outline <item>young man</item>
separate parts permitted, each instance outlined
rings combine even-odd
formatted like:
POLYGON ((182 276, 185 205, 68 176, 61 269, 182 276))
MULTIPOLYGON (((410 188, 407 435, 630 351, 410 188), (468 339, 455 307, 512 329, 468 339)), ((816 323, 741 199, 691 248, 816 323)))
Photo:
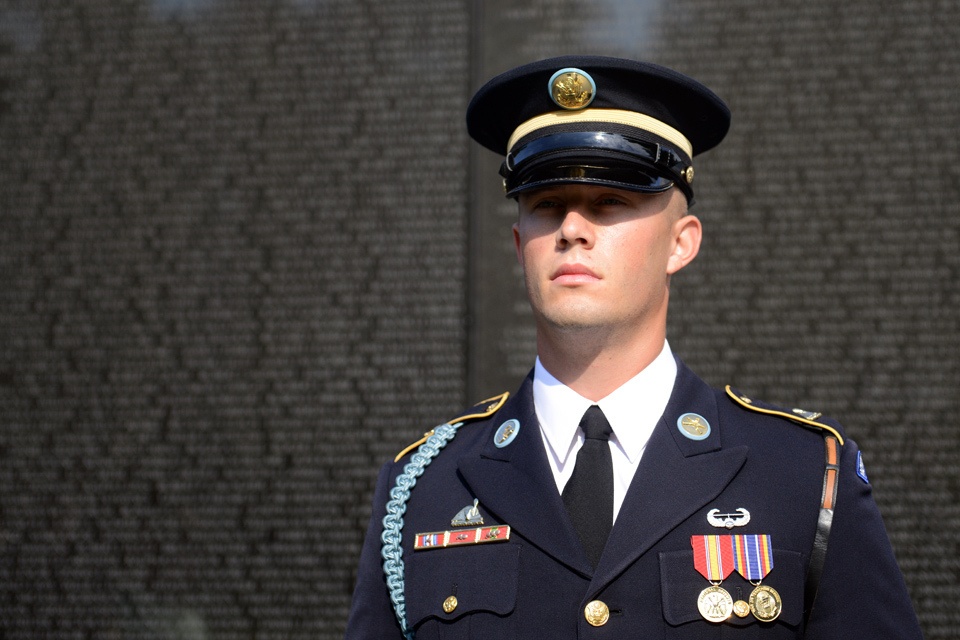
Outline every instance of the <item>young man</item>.
POLYGON ((381 471, 346 638, 426 638, 920 638, 920 630, 854 443, 838 424, 809 411, 774 408, 731 389, 713 390, 673 356, 665 336, 671 276, 697 257, 702 225, 687 210, 693 200, 693 156, 718 144, 729 127, 729 112, 720 98, 692 79, 655 65, 601 57, 563 57, 525 65, 495 78, 477 92, 467 112, 468 130, 480 144, 506 157, 502 169, 506 193, 520 204, 514 237, 536 323, 538 359, 516 395, 489 399, 440 427, 381 471))

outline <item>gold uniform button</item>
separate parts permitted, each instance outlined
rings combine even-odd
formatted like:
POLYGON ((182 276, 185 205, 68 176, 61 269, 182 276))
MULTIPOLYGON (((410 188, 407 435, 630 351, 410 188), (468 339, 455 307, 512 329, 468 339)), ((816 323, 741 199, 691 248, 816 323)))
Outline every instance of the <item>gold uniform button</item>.
POLYGON ((458 599, 454 596, 448 596, 443 603, 443 609, 445 613, 452 613, 456 609, 458 605, 458 599))
POLYGON ((596 600, 587 604, 584 610, 584 614, 587 622, 592 626, 597 627, 605 625, 609 619, 609 608, 604 602, 596 600))
POLYGON ((737 600, 733 606, 733 613, 740 618, 744 618, 750 614, 750 608, 748 603, 742 600, 737 600))

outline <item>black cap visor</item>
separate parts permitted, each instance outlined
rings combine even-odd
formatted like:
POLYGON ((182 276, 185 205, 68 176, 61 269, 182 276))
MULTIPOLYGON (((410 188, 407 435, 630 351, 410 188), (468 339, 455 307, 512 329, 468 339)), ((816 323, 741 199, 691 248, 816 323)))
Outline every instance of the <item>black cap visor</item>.
POLYGON ((628 137, 621 134, 598 132, 565 132, 546 136, 518 145, 508 155, 501 168, 501 174, 505 179, 505 188, 507 197, 514 197, 521 192, 556 184, 594 184, 643 193, 662 193, 677 183, 691 202, 693 193, 681 173, 689 163, 671 149, 658 143, 628 137))

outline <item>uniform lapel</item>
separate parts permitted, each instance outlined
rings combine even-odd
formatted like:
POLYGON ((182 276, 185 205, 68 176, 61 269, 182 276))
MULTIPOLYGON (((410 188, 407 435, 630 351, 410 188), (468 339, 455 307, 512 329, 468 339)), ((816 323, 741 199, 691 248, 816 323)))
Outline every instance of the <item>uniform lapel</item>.
POLYGON ((532 393, 532 376, 528 376, 519 390, 493 418, 496 423, 478 456, 465 457, 459 461, 459 469, 465 481, 486 510, 512 528, 512 535, 519 535, 559 561, 585 576, 590 576, 592 570, 569 519, 548 463, 534 407, 532 393), (514 441, 502 448, 495 447, 493 433, 496 427, 510 419, 517 419, 521 427, 514 441))
POLYGON ((632 481, 597 569, 593 584, 597 590, 615 577, 679 524, 714 499, 735 476, 743 465, 748 451, 747 447, 721 448, 721 429, 713 390, 678 360, 678 377, 670 400, 644 451, 641 463, 632 481), (698 413, 711 424, 711 433, 706 439, 698 441, 683 437, 677 426, 677 419, 685 413, 698 413))
MULTIPOLYGON (((748 447, 721 448, 721 429, 713 390, 679 361, 678 376, 669 404, 652 434, 593 578, 594 589, 598 591, 679 524, 719 495, 740 470, 747 457, 748 447), (677 427, 677 419, 685 413, 698 413, 711 424, 711 435, 700 442, 683 437, 677 427)), ((459 461, 459 471, 484 508, 519 535, 587 578, 594 573, 571 524, 548 464, 532 399, 532 378, 528 377, 519 390, 494 417, 495 425, 478 455, 465 457, 459 461), (522 427, 515 440, 503 449, 494 446, 492 434, 496 426, 509 419, 517 419, 522 427)))

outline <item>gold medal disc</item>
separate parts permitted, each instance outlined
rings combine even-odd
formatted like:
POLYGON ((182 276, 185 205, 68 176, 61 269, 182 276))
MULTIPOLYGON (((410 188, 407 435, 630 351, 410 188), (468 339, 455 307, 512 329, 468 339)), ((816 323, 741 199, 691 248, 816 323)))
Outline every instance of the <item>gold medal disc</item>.
POLYGON ((769 586, 760 584, 756 587, 749 596, 749 607, 755 618, 762 622, 770 622, 776 619, 780 615, 782 607, 782 601, 777 591, 773 588, 769 586))
POLYGON ((725 621, 730 618, 734 608, 733 600, 729 593, 721 587, 715 585, 706 588, 701 592, 698 598, 698 608, 703 618, 711 622, 719 623, 725 621))

